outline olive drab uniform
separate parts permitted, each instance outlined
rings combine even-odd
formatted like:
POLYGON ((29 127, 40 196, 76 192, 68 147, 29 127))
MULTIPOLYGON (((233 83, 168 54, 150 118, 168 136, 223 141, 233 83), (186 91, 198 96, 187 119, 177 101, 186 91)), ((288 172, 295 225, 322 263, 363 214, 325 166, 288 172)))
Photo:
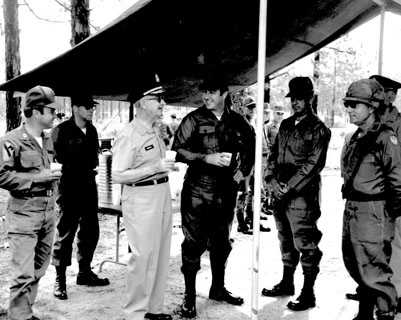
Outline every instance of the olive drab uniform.
MULTIPOLYGON (((401 218, 397 218, 395 225, 395 233, 394 238, 392 241, 392 254, 390 262, 390 266, 393 272, 392 281, 396 288, 399 295, 401 294, 401 218)), ((385 110, 389 109, 385 114, 380 116, 382 122, 386 124, 392 128, 397 137, 398 141, 401 141, 401 115, 396 107, 391 105, 385 110)), ((400 303, 398 307, 401 307, 400 303)))
POLYGON ((44 169, 50 169, 50 164, 53 160, 53 142, 47 133, 42 133, 43 148, 27 131, 24 124, 4 135, 0 140, 0 187, 9 191, 10 195, 7 206, 6 219, 8 238, 11 250, 11 268, 13 275, 10 285, 10 293, 9 320, 21 320, 30 319, 32 315, 32 306, 35 301, 38 290, 39 279, 44 276, 46 270, 49 265, 55 226, 55 200, 53 195, 56 182, 37 183, 33 182, 33 174, 38 173, 44 169))
POLYGON ((364 136, 359 129, 355 132, 343 153, 342 160, 342 176, 344 177, 343 196, 346 200, 343 227, 343 242, 342 246, 344 263, 351 276, 358 284, 358 292, 364 300, 376 299, 375 303, 381 313, 394 312, 397 301, 397 292, 390 280, 392 273, 389 263, 391 252, 391 241, 394 236, 394 217, 400 215, 401 211, 401 152, 398 140, 391 129, 386 125, 376 122, 364 136))
POLYGON ((318 245, 323 235, 316 225, 321 214, 319 201, 321 180, 320 173, 325 166, 326 156, 331 135, 330 131, 314 113, 310 113, 297 124, 295 115, 283 120, 269 157, 266 177, 274 177, 281 185, 287 185, 290 191, 283 199, 275 203, 274 216, 278 232, 283 265, 294 270, 300 261, 302 266, 304 275, 315 278, 319 272, 319 265, 322 255, 318 245))

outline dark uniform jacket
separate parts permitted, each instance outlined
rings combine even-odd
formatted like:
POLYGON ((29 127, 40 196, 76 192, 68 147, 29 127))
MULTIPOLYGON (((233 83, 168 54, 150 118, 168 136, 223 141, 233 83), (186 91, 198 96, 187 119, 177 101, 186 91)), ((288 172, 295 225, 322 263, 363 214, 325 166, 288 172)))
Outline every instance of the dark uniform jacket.
POLYGON ((56 161, 62 164, 63 175, 66 173, 74 175, 79 175, 88 172, 92 172, 98 166, 99 144, 98 136, 96 128, 91 123, 87 123, 86 128, 86 134, 76 125, 73 116, 71 118, 63 122, 53 129, 51 135, 54 145, 56 161))
POLYGON ((0 187, 7 190, 11 191, 11 195, 18 196, 24 193, 36 192, 40 192, 53 189, 53 182, 33 183, 33 174, 38 173, 45 168, 50 169, 50 163, 53 162, 53 144, 49 135, 45 132, 42 133, 43 145, 42 149, 34 138, 26 130, 23 123, 20 127, 13 130, 3 136, 0 140, 1 155, 0 166, 0 187))
POLYGON ((250 172, 254 163, 255 143, 255 134, 250 124, 246 121, 244 117, 236 112, 226 108, 220 120, 216 118, 212 111, 208 110, 205 105, 188 114, 183 120, 182 120, 173 143, 173 149, 178 152, 176 160, 189 164, 187 172, 187 177, 208 176, 215 178, 224 177, 228 175, 232 176, 236 170, 240 170, 244 176, 247 176, 250 172), (208 164, 203 160, 207 154, 212 154, 218 152, 232 152, 232 158, 230 166, 226 167, 219 167, 208 164))
POLYGON ((98 165, 99 142, 96 128, 91 124, 87 122, 86 129, 86 134, 76 125, 73 116, 71 118, 63 122, 53 129, 51 135, 54 145, 56 161, 62 164, 62 176, 60 180, 59 191, 62 195, 82 193, 85 190, 94 197, 95 197, 93 188, 96 188, 95 179, 96 173, 94 170, 98 165), (90 193, 87 189, 91 189, 90 193))
POLYGON ((310 113, 295 126, 295 116, 292 116, 282 121, 280 128, 268 160, 267 177, 275 177, 278 182, 285 184, 293 191, 299 192, 310 183, 317 185, 320 181, 320 171, 325 167, 326 156, 331 136, 331 132, 319 118, 314 113, 310 113))

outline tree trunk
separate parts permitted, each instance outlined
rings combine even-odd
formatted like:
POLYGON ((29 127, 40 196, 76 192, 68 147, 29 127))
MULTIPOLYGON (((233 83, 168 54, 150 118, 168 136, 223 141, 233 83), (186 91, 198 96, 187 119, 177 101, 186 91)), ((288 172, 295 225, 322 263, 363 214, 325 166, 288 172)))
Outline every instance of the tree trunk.
MULTIPOLYGON (((21 74, 19 46, 20 48, 19 33, 18 8, 18 1, 12 0, 4 0, 3 12, 5 28, 5 43, 6 77, 6 81, 13 79, 21 74)), ((7 132, 19 126, 21 122, 21 98, 13 98, 13 92, 6 92, 6 112, 7 132)))
POLYGON ((72 47, 78 44, 90 36, 89 18, 90 14, 89 5, 89 0, 71 0, 71 25, 72 37, 70 42, 72 47))
MULTIPOLYGON (((320 50, 316 51, 314 55, 313 72, 313 78, 315 87, 315 91, 316 93, 319 86, 320 72, 320 50)), ((314 98, 312 107, 314 112, 317 114, 318 99, 318 95, 316 94, 314 98)))

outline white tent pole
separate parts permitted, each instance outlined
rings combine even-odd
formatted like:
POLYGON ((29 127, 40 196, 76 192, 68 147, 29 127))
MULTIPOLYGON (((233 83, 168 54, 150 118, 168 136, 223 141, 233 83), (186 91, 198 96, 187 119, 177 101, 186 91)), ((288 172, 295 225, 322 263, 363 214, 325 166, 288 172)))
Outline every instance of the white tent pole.
POLYGON ((251 320, 258 320, 258 287, 259 265, 259 233, 261 205, 262 166, 262 149, 263 127, 263 116, 264 94, 265 73, 266 53, 266 32, 267 0, 260 0, 259 25, 258 61, 257 86, 257 108, 256 131, 255 171, 254 176, 254 201, 253 224, 253 243, 252 276, 252 290, 251 313, 251 320))
POLYGON ((382 4, 381 7, 381 11, 380 30, 379 48, 378 67, 378 74, 381 75, 382 75, 383 57, 383 51, 384 35, 385 15, 385 13, 386 9, 384 4, 382 4))

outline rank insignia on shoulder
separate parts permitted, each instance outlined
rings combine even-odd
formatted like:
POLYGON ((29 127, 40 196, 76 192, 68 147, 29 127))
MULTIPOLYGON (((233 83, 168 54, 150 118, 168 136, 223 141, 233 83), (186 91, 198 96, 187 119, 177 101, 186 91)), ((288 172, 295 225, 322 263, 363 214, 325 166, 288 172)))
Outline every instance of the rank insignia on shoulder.
POLYGON ((398 139, 397 141, 396 135, 395 137, 394 135, 390 137, 390 141, 395 145, 399 144, 398 143, 398 139))
POLYGON ((149 146, 145 146, 145 150, 148 151, 154 148, 154 146, 152 145, 147 145, 149 146))

